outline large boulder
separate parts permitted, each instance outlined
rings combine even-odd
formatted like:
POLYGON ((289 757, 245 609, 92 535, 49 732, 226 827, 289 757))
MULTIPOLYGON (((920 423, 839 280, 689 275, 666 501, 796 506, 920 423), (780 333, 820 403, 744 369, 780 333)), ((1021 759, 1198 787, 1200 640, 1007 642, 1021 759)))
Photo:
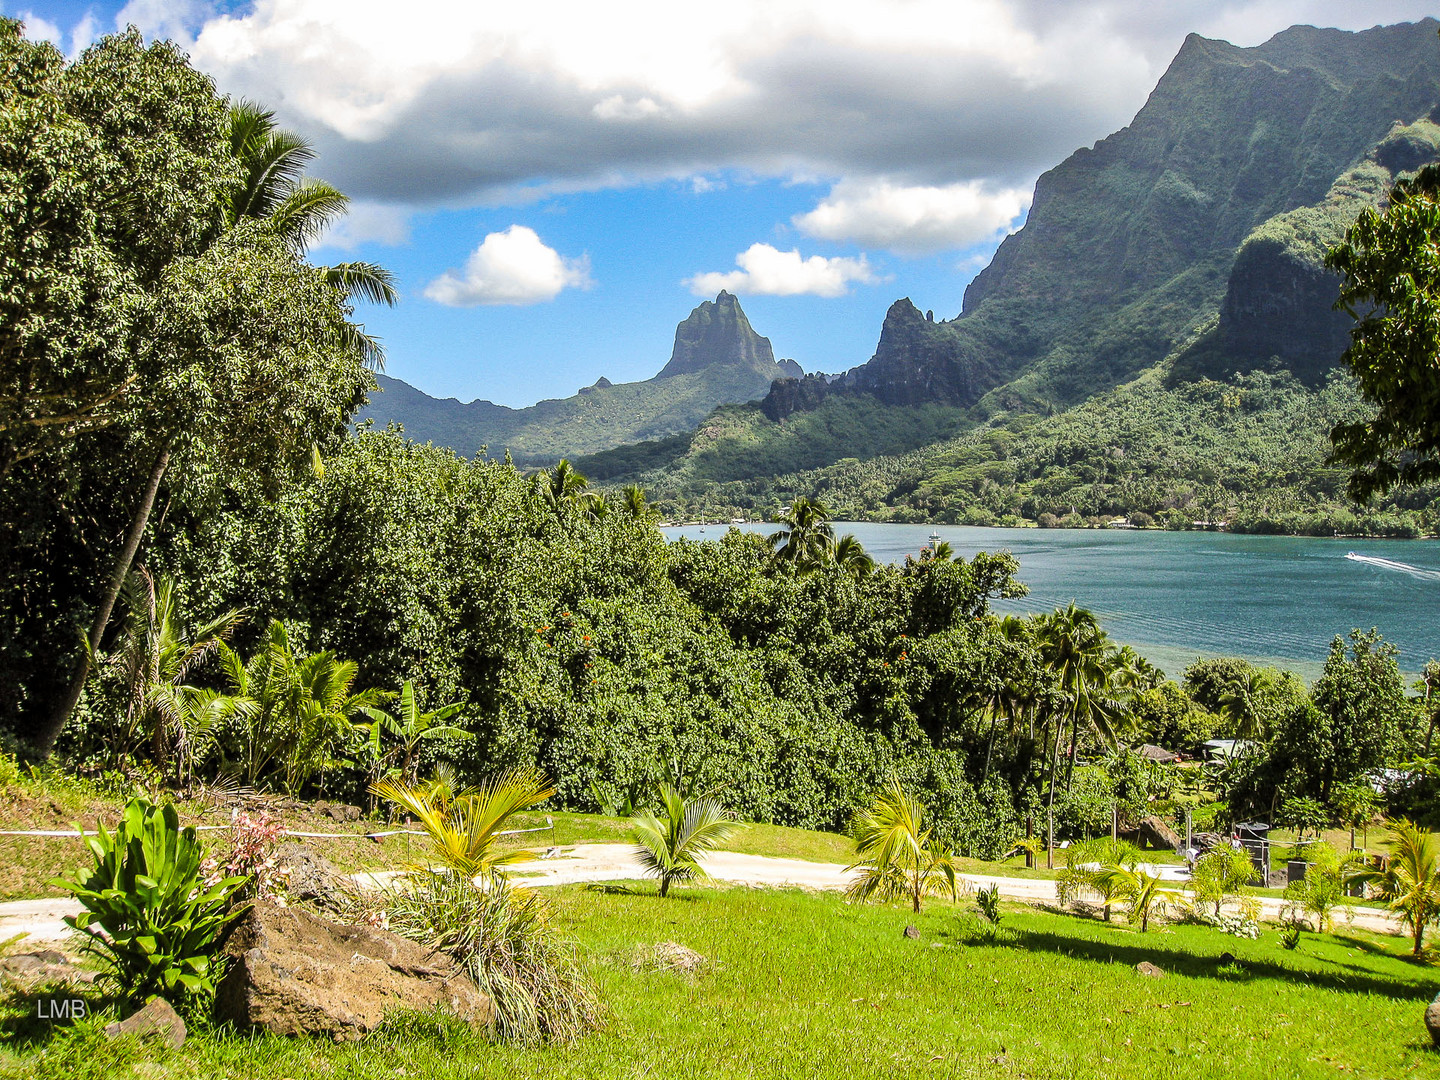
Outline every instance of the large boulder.
POLYGON ((342 911, 354 890, 354 882, 340 873, 330 862, 303 844, 290 843, 279 846, 275 854, 276 869, 285 876, 285 893, 290 900, 314 902, 318 907, 337 912, 342 911))
POLYGON ((1434 1044, 1440 1048, 1440 994, 1427 1007, 1424 1016, 1424 1021, 1434 1044))
POLYGON ((444 1009, 479 1027, 491 1023, 494 1013, 493 1003, 449 956, 431 951, 392 933, 369 926, 336 924, 306 910, 258 903, 244 916, 224 947, 230 965, 216 991, 215 1018, 246 1028, 259 1027, 278 1034, 327 1034, 339 1039, 354 1039, 378 1026, 388 1013, 398 1010, 444 1009))

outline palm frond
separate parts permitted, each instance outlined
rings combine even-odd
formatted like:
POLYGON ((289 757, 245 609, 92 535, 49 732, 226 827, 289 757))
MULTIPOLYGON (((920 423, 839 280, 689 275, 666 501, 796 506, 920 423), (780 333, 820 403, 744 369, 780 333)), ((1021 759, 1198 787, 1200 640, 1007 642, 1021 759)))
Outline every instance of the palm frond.
POLYGON ((379 264, 361 261, 354 261, 335 264, 324 268, 327 283, 338 289, 348 297, 356 297, 371 303, 393 306, 398 302, 398 294, 393 273, 379 264))

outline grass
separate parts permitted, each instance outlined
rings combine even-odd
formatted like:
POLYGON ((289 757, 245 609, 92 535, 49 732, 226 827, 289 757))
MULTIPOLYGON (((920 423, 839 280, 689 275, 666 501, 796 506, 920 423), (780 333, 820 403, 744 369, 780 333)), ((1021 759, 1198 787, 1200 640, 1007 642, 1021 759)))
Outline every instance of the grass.
POLYGON ((358 1045, 199 1031, 180 1052, 104 1040, 97 1032, 106 1015, 66 1032, 39 1024, 30 1001, 11 998, 0 1021, 12 1047, 0 1050, 0 1075, 20 1077, 346 1077, 703 1077, 986 1076, 1144 1078, 1396 1076, 1433 1072, 1440 1064, 1421 1022, 1425 1002, 1437 992, 1437 973, 1396 956, 1404 943, 1361 933, 1332 937, 1306 934, 1298 951, 1283 951, 1273 930, 1252 942, 1187 925, 1141 935, 1128 927, 1008 905, 997 940, 987 940, 970 903, 931 902, 918 918, 900 906, 854 906, 833 895, 737 888, 696 888, 660 902, 650 884, 623 889, 564 888, 553 893, 559 928, 579 942, 610 1010, 608 1027, 571 1045, 530 1049, 496 1046, 434 1016, 399 1019, 358 1045), (696 971, 636 963, 637 952, 675 942, 707 958, 696 971), (1143 978, 1133 968, 1145 959, 1169 973, 1162 979, 1143 978), (920 928, 918 942, 901 935, 907 922, 920 928))

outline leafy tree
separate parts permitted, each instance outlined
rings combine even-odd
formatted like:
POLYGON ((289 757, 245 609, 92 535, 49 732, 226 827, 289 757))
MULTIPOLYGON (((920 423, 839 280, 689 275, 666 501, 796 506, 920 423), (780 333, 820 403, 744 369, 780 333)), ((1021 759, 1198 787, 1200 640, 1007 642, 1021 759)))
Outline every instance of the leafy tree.
POLYGON ((1391 822, 1392 837, 1387 841, 1390 857, 1384 869, 1364 869, 1353 872, 1350 878, 1369 887, 1410 930, 1413 942, 1412 954, 1418 958, 1422 953, 1425 926, 1440 920, 1440 838, 1405 818, 1391 822))
POLYGON ((637 857, 645 873, 659 880, 659 897, 666 897, 673 884, 707 876, 698 857, 716 848, 741 827, 714 796, 687 797, 673 784, 666 782, 660 785, 661 816, 643 812, 632 819, 637 857))
POLYGON ((288 475, 318 442, 332 439, 369 384, 347 306, 350 287, 305 263, 295 237, 278 221, 233 218, 228 211, 243 168, 232 149, 228 105, 171 44, 145 45, 137 32, 104 38, 67 66, 53 49, 24 42, 15 23, 6 20, 0 30, 8 92, 0 95, 24 153, 3 165, 5 189, 36 195, 0 242, 48 252, 39 290, 21 284, 31 270, 29 256, 8 260, 10 282, 0 270, 0 293, 12 298, 1 322, 14 337, 0 351, 0 481, 23 461, 67 462, 76 439, 115 458, 109 477, 129 524, 103 560, 109 563, 82 651, 68 690, 31 724, 34 743, 47 754, 76 704, 163 485, 193 501, 247 469, 265 476, 288 475))
POLYGON ((858 860, 846 869, 859 872, 845 892, 848 897, 864 901, 873 898, 891 900, 903 897, 909 899, 914 912, 919 913, 924 895, 947 894, 954 900, 957 895, 957 879, 953 854, 932 838, 931 830, 924 827, 925 808, 893 779, 887 787, 876 796, 871 806, 856 815, 852 828, 856 841, 858 860))
POLYGON ((1394 186, 1384 210, 1363 210, 1341 244, 1326 255, 1325 265, 1343 276, 1338 306, 1357 320, 1342 359, 1356 377, 1362 394, 1378 411, 1368 420, 1337 425, 1332 434, 1336 460, 1355 468, 1348 485, 1351 496, 1362 502, 1397 485, 1415 486, 1440 478, 1440 328, 1433 315, 1440 289, 1440 167, 1432 165, 1394 186))

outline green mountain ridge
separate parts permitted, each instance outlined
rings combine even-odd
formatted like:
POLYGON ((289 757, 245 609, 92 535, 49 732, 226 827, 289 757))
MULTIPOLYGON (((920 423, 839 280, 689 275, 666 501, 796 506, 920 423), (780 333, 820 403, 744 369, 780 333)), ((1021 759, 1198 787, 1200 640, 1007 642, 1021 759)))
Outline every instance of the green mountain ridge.
MULTIPOLYGON (((762 404, 717 412, 692 437, 620 449, 578 462, 602 480, 639 479, 674 513, 765 510, 801 494, 821 495, 842 515, 883 520, 995 521, 1135 513, 1179 519, 1203 498, 1240 525, 1286 531, 1362 527, 1325 462, 1330 426, 1355 416, 1361 402, 1337 367, 1351 320, 1331 309, 1339 285, 1321 261, 1363 208, 1381 204, 1396 179, 1439 157, 1437 21, 1351 33, 1295 28, 1252 50, 1191 36, 1132 125, 1044 174, 1026 226, 1004 242, 991 265, 972 283, 959 318, 934 323, 905 298, 891 305, 872 361, 840 376, 778 381, 762 404), (1077 472, 1048 474, 1036 461, 1016 469, 992 460, 985 488, 969 472, 996 430, 1021 440, 1020 457, 1060 440, 1071 444, 1061 457, 1089 463, 1077 472), (1149 416, 1165 416, 1175 448, 1136 444, 1148 467, 1100 468, 1107 451, 1127 443, 1104 417, 1112 412, 1161 440, 1149 416), (1215 392, 1248 403, 1241 414, 1217 412, 1207 403, 1215 392), (1083 454, 1082 418, 1097 433, 1083 454), (1279 445, 1261 430, 1267 422, 1283 434, 1279 445), (1287 439, 1295 467, 1279 468, 1287 439)), ((1414 515, 1428 505, 1427 493, 1411 493, 1375 512, 1402 515, 1364 528, 1401 534, 1435 528, 1414 515)))
POLYGON ((382 375, 377 377, 381 391, 357 419, 400 424, 415 440, 448 447, 469 457, 484 448, 495 456, 507 451, 520 466, 548 463, 561 456, 590 453, 637 441, 691 431, 717 406, 761 398, 775 379, 804 374, 794 360, 776 360, 769 340, 755 333, 734 295, 723 290, 714 301, 704 301, 678 326, 671 359, 651 380, 614 384, 603 378, 569 398, 545 400, 518 410, 483 400, 462 403, 455 399, 436 399, 400 380, 382 375))

